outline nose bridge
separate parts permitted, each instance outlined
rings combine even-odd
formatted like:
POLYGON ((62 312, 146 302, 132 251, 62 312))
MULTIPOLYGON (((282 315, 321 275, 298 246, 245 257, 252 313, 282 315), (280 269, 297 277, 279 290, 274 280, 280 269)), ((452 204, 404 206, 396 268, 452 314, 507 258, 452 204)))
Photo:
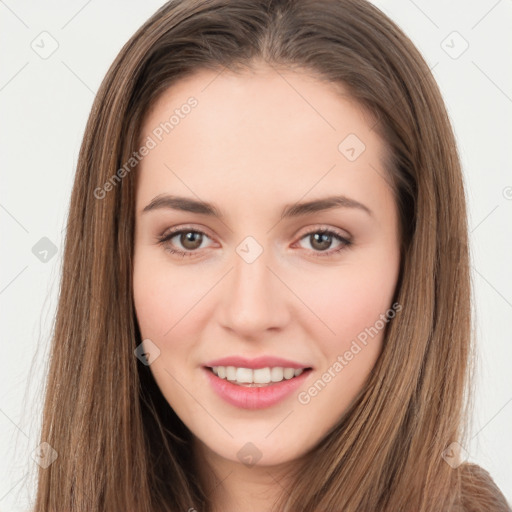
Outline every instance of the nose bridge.
POLYGON ((233 257, 234 261, 234 269, 229 274, 227 288, 223 302, 224 306, 224 324, 234 330, 244 331, 247 335, 273 327, 277 327, 283 320, 284 303, 286 299, 284 295, 284 288, 272 271, 272 255, 269 249, 252 237, 248 237, 239 244, 233 257))
MULTIPOLYGON (((237 250, 237 254, 233 276, 233 288, 234 295, 238 295, 238 303, 251 302, 253 298, 259 300, 258 295, 270 291, 271 285, 270 281, 271 273, 268 268, 268 251, 264 251, 253 260, 252 258, 245 259, 244 254, 239 254, 248 247, 241 244, 237 250)), ((250 247, 246 255, 250 256, 252 250, 250 247)))

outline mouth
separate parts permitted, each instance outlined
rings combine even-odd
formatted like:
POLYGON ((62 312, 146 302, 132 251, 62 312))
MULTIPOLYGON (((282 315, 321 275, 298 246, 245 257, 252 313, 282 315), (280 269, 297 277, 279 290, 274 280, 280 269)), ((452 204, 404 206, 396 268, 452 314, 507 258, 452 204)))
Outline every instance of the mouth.
POLYGON ((312 367, 288 369, 281 367, 281 372, 273 367, 251 369, 240 367, 203 366, 202 368, 208 385, 223 401, 239 409, 258 410, 269 408, 277 405, 297 392, 305 383, 312 371, 312 367), (263 380, 265 382, 254 382, 263 380))

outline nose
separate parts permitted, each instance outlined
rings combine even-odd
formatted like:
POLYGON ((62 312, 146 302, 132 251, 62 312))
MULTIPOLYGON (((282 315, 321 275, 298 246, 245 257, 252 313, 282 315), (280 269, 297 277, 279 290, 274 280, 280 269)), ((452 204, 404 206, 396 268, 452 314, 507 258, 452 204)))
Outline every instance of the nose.
POLYGON ((220 318, 224 328, 229 330, 238 337, 242 338, 257 339, 265 335, 265 331, 282 329, 289 320, 290 313, 286 303, 290 298, 291 293, 279 277, 271 258, 268 257, 268 251, 264 250, 262 254, 252 262, 246 261, 235 252, 233 259, 233 268, 226 277, 226 281, 222 290, 220 318))

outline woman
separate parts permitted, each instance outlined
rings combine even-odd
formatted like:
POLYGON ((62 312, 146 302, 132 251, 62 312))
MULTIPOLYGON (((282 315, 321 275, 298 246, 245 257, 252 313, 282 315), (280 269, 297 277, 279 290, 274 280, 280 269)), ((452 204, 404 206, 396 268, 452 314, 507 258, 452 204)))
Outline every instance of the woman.
POLYGON ((167 2, 124 46, 98 91, 81 148, 69 217, 62 281, 41 436, 59 455, 40 475, 35 510, 188 511, 503 511, 511 509, 486 471, 464 461, 468 404, 464 400, 472 360, 468 242, 464 191, 455 141, 439 90, 428 67, 408 38, 373 5, 361 1, 179 1, 167 2))

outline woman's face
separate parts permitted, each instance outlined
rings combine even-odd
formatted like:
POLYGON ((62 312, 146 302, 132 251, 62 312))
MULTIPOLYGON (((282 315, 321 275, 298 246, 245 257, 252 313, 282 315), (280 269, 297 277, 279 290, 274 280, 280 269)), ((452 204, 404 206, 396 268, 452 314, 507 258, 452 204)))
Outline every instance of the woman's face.
POLYGON ((134 296, 137 318, 153 376, 169 404, 205 448, 221 459, 247 464, 275 465, 296 459, 317 444, 342 415, 362 387, 380 353, 386 325, 395 314, 392 303, 400 262, 397 210, 382 162, 385 146, 372 128, 374 121, 348 97, 337 93, 333 86, 297 72, 275 71, 265 67, 239 75, 202 71, 170 87, 148 113, 143 125, 137 186, 134 274, 134 296), (260 386, 247 386, 254 379, 260 386))

